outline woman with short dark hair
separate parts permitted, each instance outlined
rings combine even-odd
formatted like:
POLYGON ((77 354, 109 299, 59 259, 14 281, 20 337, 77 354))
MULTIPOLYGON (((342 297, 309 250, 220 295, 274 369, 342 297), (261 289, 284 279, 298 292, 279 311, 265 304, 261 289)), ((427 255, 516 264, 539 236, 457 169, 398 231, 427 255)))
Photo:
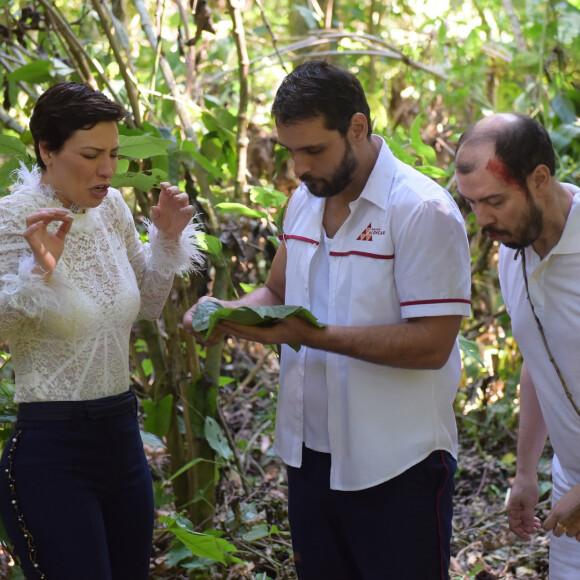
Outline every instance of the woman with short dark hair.
POLYGON ((188 196, 166 182, 160 185, 159 203, 151 209, 147 245, 141 242, 131 213, 120 192, 110 187, 119 151, 118 123, 126 117, 124 109, 93 88, 75 82, 50 87, 38 100, 30 121, 38 165, 31 170, 21 166, 12 193, 0 200, 0 337, 8 341, 15 369, 18 416, 13 435, 5 446, 0 468, 0 513, 27 579, 70 580, 144 580, 148 577, 153 525, 153 499, 151 477, 140 438, 135 395, 129 390, 130 378, 128 356, 131 328, 138 315, 150 319, 158 318, 172 286, 174 275, 197 269, 201 262, 188 196))

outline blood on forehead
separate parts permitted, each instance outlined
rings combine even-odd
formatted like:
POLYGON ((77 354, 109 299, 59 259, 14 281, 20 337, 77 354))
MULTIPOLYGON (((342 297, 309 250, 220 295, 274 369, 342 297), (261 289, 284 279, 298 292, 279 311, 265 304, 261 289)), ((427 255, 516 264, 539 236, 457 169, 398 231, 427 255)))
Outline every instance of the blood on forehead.
POLYGON ((511 174, 510 170, 505 164, 500 161, 496 159, 490 159, 487 164, 485 169, 495 178, 503 181, 507 184, 515 187, 521 190, 524 190, 521 186, 517 181, 511 174))

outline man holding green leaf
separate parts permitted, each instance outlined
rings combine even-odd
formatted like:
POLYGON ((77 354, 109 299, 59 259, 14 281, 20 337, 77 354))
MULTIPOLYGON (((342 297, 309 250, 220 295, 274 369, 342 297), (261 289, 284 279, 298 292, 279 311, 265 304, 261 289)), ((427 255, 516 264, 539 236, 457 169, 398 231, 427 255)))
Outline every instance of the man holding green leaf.
POLYGON ((314 315, 316 324, 305 316, 293 315, 249 326, 223 316, 208 337, 194 320, 198 304, 215 299, 205 297, 184 315, 184 327, 201 341, 213 345, 226 333, 265 344, 282 344, 275 449, 288 466, 289 516, 297 571, 300 580, 429 580, 448 578, 454 473, 456 468, 457 435, 453 407, 461 370, 457 336, 462 317, 470 314, 470 258, 464 222, 452 197, 433 181, 395 158, 382 138, 371 134, 370 110, 360 83, 351 73, 320 60, 304 62, 282 81, 272 108, 280 144, 288 150, 302 184, 292 196, 287 209, 281 243, 265 286, 235 301, 220 302, 226 308, 296 305, 314 315))

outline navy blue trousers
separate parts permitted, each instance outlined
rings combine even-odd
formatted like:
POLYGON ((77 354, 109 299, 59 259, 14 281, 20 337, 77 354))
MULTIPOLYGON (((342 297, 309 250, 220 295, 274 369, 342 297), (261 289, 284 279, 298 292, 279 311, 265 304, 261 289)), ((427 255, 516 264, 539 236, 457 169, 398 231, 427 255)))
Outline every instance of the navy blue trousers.
POLYGON ((330 489, 330 455, 313 451, 303 446, 302 466, 298 468, 288 466, 289 502, 289 518, 296 568, 300 580, 447 580, 449 576, 450 546, 456 460, 447 452, 437 451, 400 475, 382 484, 360 491, 339 491, 330 489))
POLYGON ((15 431, 6 446, 0 462, 0 514, 27 580, 147 580, 153 532, 153 502, 152 481, 139 432, 135 395, 128 393, 93 401, 33 403, 20 404, 15 431))

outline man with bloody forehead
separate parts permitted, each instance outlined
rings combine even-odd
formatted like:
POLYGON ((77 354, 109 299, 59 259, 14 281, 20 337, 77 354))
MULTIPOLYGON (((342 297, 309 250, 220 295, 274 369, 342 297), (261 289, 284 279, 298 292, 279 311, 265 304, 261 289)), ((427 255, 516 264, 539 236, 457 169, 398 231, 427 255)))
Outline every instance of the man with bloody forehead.
POLYGON ((552 531, 550 554, 550 580, 577 580, 580 576, 580 323, 580 188, 559 182, 555 175, 555 154, 549 135, 537 121, 525 115, 509 113, 493 115, 474 124, 463 134, 458 144, 456 158, 456 175, 459 191, 469 203, 484 234, 501 243, 499 262, 499 277, 505 304, 512 321, 513 333, 524 358, 520 383, 520 415, 516 475, 507 508, 510 529, 527 541, 542 523, 533 513, 539 498, 537 468, 548 434, 555 452, 552 466, 553 506, 542 527, 552 531))

